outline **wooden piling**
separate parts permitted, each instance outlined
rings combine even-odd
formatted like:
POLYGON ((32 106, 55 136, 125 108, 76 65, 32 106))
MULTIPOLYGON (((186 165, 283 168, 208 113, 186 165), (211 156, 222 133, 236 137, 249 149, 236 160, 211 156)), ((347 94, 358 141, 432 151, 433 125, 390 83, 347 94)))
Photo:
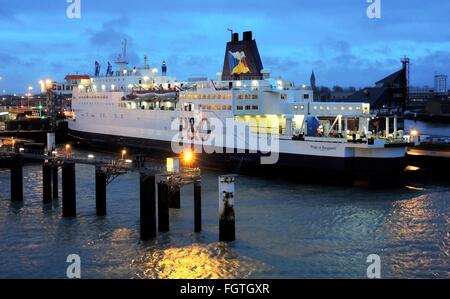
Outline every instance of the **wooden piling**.
POLYGON ((74 163, 65 162, 62 168, 62 183, 63 191, 62 189, 63 197, 62 195, 63 205, 63 217, 76 217, 76 188, 75 167, 74 163))
POLYGON ((44 161, 42 168, 43 197, 43 203, 46 204, 52 203, 52 170, 51 166, 48 161, 44 161))
POLYGON ((147 175, 141 173, 140 178, 140 239, 144 241, 150 240, 156 238, 156 181, 155 176, 151 176, 147 175))
POLYGON ((169 213, 168 192, 168 185, 164 182, 159 182, 158 185, 158 230, 161 232, 168 232, 169 230, 169 213))
POLYGON ((202 228, 202 221, 201 200, 201 181, 199 180, 194 182, 194 230, 196 233, 201 232, 202 228))
POLYGON ((102 167, 96 167, 95 173, 96 193, 96 212, 97 216, 104 216, 107 214, 106 207, 106 194, 107 178, 106 173, 100 168, 102 167))
POLYGON ((11 169, 11 183, 10 181, 11 187, 11 201, 14 202, 22 202, 23 200, 23 159, 21 155, 14 155, 11 160, 10 171, 11 169))
POLYGON ((235 241, 235 223, 234 200, 234 186, 235 178, 232 176, 220 176, 219 179, 219 240, 225 242, 230 242, 235 241))
POLYGON ((52 168, 52 192, 53 200, 57 200, 59 197, 59 189, 58 185, 59 175, 59 167, 55 165, 52 168))
POLYGON ((176 209, 180 209, 181 207, 181 194, 180 187, 178 186, 172 186, 169 195, 169 208, 176 209))

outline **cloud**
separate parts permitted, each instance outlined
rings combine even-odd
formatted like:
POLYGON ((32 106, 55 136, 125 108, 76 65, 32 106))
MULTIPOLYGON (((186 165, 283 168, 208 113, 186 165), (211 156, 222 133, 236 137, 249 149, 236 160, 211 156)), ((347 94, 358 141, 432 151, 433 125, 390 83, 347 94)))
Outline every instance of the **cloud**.
POLYGON ((125 38, 130 46, 133 41, 131 36, 124 32, 124 29, 129 26, 130 22, 128 18, 124 17, 121 17, 104 22, 101 29, 96 31, 91 31, 89 39, 91 45, 97 47, 105 47, 107 48, 118 47, 125 38))

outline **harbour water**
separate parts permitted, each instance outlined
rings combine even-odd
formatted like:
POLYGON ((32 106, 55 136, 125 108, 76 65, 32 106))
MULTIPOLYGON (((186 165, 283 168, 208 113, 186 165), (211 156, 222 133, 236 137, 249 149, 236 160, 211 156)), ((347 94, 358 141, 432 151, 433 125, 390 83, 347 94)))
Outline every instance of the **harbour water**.
MULTIPOLYGON (((209 171, 203 172, 202 184, 203 216, 203 233, 194 235, 193 212, 193 186, 187 186, 182 191, 182 209, 170 211, 170 233, 160 234, 154 242, 139 242, 139 174, 131 173, 121 176, 108 186, 107 201, 108 217, 97 217, 95 213, 95 194, 94 167, 85 165, 77 165, 77 218, 64 220, 61 216, 61 199, 50 207, 42 204, 42 178, 41 165, 27 165, 24 169, 24 204, 10 203, 9 171, 0 169, 0 278, 66 278, 67 258, 71 253, 81 256, 81 278, 366 278, 367 256, 374 253, 381 257, 381 273, 383 278, 450 278, 450 184, 435 182, 386 190, 372 190, 333 186, 312 185, 278 179, 270 179, 240 176, 236 184, 236 243, 218 243, 218 213, 217 176, 223 173, 209 171)), ((96 157, 108 155, 96 153, 96 157)), ((87 152, 76 152, 87 156, 87 152)))

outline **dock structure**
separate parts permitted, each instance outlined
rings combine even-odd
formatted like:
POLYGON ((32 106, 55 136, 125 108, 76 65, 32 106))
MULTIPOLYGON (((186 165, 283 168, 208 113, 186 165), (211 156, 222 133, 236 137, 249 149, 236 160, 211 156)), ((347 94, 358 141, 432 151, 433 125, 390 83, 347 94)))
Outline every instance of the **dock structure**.
POLYGON ((51 154, 43 155, 11 151, 0 151, 0 166, 8 165, 11 171, 11 202, 23 202, 23 159, 42 163, 42 196, 44 204, 50 204, 59 198, 59 169, 62 169, 62 218, 77 217, 76 192, 76 164, 82 164, 95 166, 95 193, 96 215, 102 217, 107 215, 107 186, 119 176, 131 171, 140 172, 140 240, 145 241, 154 239, 157 235, 157 231, 164 233, 170 230, 169 209, 181 209, 181 188, 188 185, 194 185, 194 232, 198 233, 202 232, 201 197, 201 174, 198 168, 165 169, 161 166, 147 165, 140 155, 139 161, 107 160, 76 158, 69 154, 57 156, 51 154))

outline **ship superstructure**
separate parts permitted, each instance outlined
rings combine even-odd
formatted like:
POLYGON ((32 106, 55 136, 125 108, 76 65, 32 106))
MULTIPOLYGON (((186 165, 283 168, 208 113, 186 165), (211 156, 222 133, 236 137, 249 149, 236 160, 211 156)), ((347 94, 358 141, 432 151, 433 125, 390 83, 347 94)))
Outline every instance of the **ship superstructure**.
POLYGON ((110 65, 105 76, 99 76, 98 70, 88 86, 80 85, 73 95, 73 105, 74 119, 70 120, 69 128, 74 136, 95 142, 136 148, 142 151, 151 150, 165 151, 172 154, 182 146, 198 150, 202 161, 215 160, 226 165, 237 161, 239 165, 247 164, 262 167, 262 165, 299 170, 303 169, 360 176, 382 175, 396 173, 402 170, 407 146, 392 140, 373 137, 369 129, 370 116, 370 105, 366 103, 346 103, 314 102, 312 89, 305 85, 297 86, 292 82, 273 77, 264 69, 252 32, 245 32, 242 41, 237 33, 232 35, 232 40, 227 43, 223 69, 216 79, 191 82, 180 82, 167 75, 167 64, 163 62, 161 70, 147 65, 147 58, 142 68, 128 68, 124 59, 119 60, 120 69, 112 73, 110 65), (274 156, 275 160, 262 161, 262 157, 274 156))

